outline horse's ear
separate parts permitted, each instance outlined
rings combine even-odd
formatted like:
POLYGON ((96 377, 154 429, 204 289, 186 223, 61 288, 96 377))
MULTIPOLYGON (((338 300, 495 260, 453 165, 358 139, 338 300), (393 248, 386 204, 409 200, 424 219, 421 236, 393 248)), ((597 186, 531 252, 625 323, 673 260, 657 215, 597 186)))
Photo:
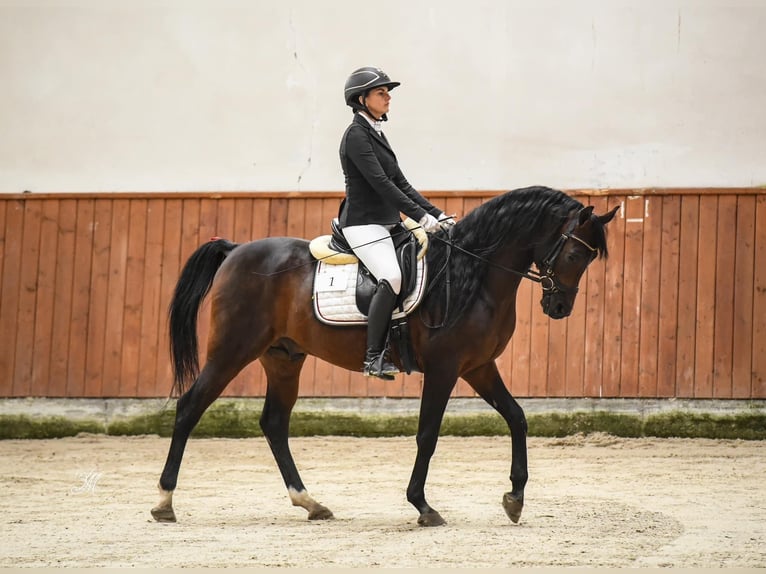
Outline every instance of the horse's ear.
POLYGON ((590 205, 583 208, 579 211, 578 218, 578 226, 581 226, 591 218, 594 209, 592 205, 590 205))
POLYGON ((610 211, 602 216, 598 216, 599 221, 604 225, 610 222, 614 217, 617 212, 621 206, 617 205, 610 211))

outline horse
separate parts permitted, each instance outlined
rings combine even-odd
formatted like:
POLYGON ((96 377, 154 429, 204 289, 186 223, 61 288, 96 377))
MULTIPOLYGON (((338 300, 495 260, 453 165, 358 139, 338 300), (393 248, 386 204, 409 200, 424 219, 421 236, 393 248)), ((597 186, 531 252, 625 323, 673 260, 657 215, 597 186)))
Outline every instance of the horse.
MULTIPOLYGON (((541 310, 555 320, 570 315, 584 271, 595 258, 607 258, 606 227, 618 208, 601 216, 560 190, 539 185, 507 191, 476 207, 450 228, 431 234, 426 258, 432 277, 417 310, 406 317, 417 368, 423 375, 416 439, 417 452, 405 497, 419 513, 417 523, 422 526, 441 526, 446 520, 426 502, 425 482, 449 397, 460 376, 505 419, 511 438, 510 490, 503 495, 501 504, 512 523, 520 521, 528 475, 526 435, 528 429, 524 411, 508 390, 494 361, 507 346, 515 328, 517 287, 525 277, 542 285, 541 310)), ((332 519, 333 512, 310 496, 299 474, 288 443, 289 420, 299 392, 299 374, 308 354, 351 371, 361 371, 365 350, 365 325, 335 327, 316 320, 311 301, 316 259, 310 254, 308 240, 288 237, 271 237, 238 244, 217 237, 200 246, 187 260, 178 279, 169 308, 169 337, 174 376, 173 390, 178 396, 174 427, 165 465, 159 480, 160 502, 150 512, 157 522, 176 522, 172 499, 188 437, 206 410, 245 366, 260 359, 268 383, 259 424, 271 450, 293 505, 306 509, 309 520, 332 519), (197 316, 203 299, 209 295, 211 316, 205 364, 199 369, 197 330, 197 316)), ((390 357, 401 369, 402 365, 395 348, 390 357)))

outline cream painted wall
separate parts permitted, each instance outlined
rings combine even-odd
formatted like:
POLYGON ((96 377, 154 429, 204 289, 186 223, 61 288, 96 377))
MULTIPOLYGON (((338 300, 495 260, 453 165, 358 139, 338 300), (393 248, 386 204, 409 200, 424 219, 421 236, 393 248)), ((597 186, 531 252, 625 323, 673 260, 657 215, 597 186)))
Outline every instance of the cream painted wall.
POLYGON ((538 183, 558 187, 749 186, 766 184, 766 1, 708 0, 390 0, 384 3, 343 0, 58 0, 0 1, 0 192, 283 190, 342 190, 343 183, 337 155, 338 141, 351 116, 340 95, 347 75, 359 65, 378 64, 403 85, 394 92, 387 132, 410 181, 419 189, 505 189, 538 183))

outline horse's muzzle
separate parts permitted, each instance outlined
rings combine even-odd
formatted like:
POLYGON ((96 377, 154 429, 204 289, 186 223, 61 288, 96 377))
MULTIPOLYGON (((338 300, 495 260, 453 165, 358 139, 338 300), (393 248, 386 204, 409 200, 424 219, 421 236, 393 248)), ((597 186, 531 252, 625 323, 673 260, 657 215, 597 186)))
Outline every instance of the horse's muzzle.
POLYGON ((553 319, 560 319, 570 316, 572 309, 572 304, 560 293, 545 293, 541 300, 541 305, 544 313, 553 319))

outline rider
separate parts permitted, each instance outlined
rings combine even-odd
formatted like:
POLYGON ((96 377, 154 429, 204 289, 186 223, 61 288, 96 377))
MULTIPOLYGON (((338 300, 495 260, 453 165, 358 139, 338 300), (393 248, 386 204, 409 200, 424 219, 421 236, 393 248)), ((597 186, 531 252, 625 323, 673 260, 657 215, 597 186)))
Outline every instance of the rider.
POLYGON ((400 85, 379 68, 363 67, 353 71, 345 82, 344 96, 346 104, 353 109, 354 118, 342 137, 340 148, 340 160, 345 178, 346 196, 339 215, 339 221, 343 234, 355 254, 378 282, 368 312, 367 348, 364 361, 364 374, 390 380, 400 371, 387 357, 387 336, 391 317, 401 285, 401 274, 390 233, 391 228, 400 222, 400 213, 404 213, 430 233, 455 222, 427 200, 408 183, 399 167, 395 154, 381 129, 382 122, 387 120, 392 89, 400 85))

